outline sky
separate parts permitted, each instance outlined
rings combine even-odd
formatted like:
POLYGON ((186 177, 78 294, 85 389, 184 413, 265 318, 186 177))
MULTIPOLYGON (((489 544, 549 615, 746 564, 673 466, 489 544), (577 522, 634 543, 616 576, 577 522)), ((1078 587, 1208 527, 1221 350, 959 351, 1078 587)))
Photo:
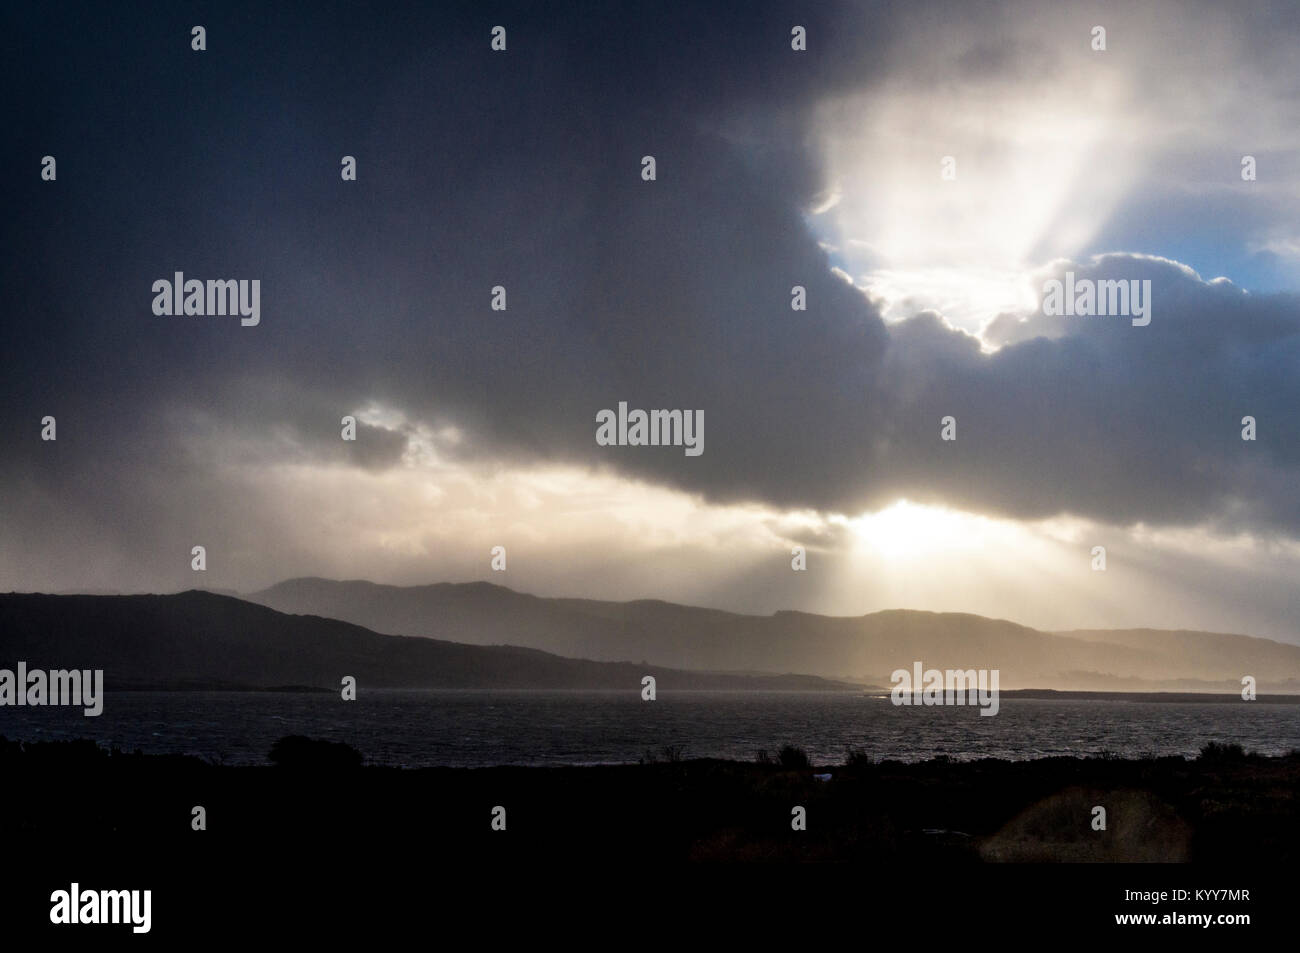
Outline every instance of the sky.
POLYGON ((9 5, 0 16, 5 45, 4 345, 0 357, 0 591, 254 590, 304 574, 404 584, 483 579, 541 595, 662 599, 761 614, 790 608, 845 616, 892 608, 974 612, 1048 629, 1145 626, 1233 631, 1300 643, 1300 71, 1294 68, 1300 13, 1295 3, 818 3, 656 8, 638 4, 348 5, 9 5), (627 406, 703 410, 705 451, 597 444, 596 414, 627 406), (152 283, 180 271, 188 278, 260 280, 260 323, 246 328, 236 316, 154 314, 152 283), (1043 313, 1044 281, 1149 280, 1151 320, 1043 313), (341 439, 342 416, 360 421, 356 441, 341 439), (506 547, 506 571, 492 571, 491 547, 506 547), (356 157, 356 181, 341 179, 341 157, 356 157), (205 546, 207 570, 192 571, 192 546, 205 546), (806 27, 807 50, 791 49, 793 26, 806 27), (495 25, 506 27, 506 50, 490 49, 495 25), (190 48, 194 25, 206 28, 206 50, 190 48), (1243 416, 1256 418, 1256 440, 1241 439, 1243 416), (56 418, 57 439, 41 440, 44 416, 56 418), (807 310, 791 309, 793 286, 805 288, 807 310), (793 547, 806 549, 807 570, 791 569, 793 547))

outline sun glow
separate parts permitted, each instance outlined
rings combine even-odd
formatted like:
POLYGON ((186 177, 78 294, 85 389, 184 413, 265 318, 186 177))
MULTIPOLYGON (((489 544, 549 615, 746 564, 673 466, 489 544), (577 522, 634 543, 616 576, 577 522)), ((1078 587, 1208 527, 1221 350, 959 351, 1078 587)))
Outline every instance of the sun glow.
POLYGON ((998 534, 998 527, 993 520, 944 508, 918 504, 903 499, 874 513, 844 520, 844 524, 853 530, 861 547, 874 552, 892 561, 917 559, 958 550, 981 549, 998 534))
POLYGON ((837 200, 810 208, 808 225, 832 252, 832 261, 878 304, 886 320, 900 320, 926 309, 938 310, 954 325, 974 333, 998 313, 1035 307, 1028 281, 1033 270, 1056 257, 1075 257, 1093 240, 1146 161, 1135 144, 1142 142, 1123 111, 1129 100, 1129 80, 1121 73, 1098 75, 1088 60, 1062 57, 1063 73, 1023 91, 994 76, 935 95, 928 82, 913 87, 905 82, 830 99, 819 105, 817 124, 827 176, 837 200), (941 178, 941 158, 952 159, 950 179, 941 178), (1080 87, 1089 91, 1085 109, 1077 100, 1080 87))

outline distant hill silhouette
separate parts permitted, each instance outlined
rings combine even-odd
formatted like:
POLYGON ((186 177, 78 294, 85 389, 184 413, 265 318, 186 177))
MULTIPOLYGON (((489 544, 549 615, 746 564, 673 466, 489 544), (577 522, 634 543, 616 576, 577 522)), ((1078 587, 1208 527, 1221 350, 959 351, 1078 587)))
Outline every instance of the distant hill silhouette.
POLYGON ((106 688, 271 688, 303 686, 339 689, 343 675, 356 677, 359 687, 453 688, 616 688, 639 692, 643 675, 656 675, 659 689, 857 689, 853 686, 800 675, 755 677, 678 671, 642 664, 598 662, 560 657, 530 648, 468 645, 422 638, 382 635, 345 621, 302 615, 289 615, 232 597, 191 590, 180 594, 123 596, 0 594, 0 668, 11 668, 21 659, 32 669, 104 669, 106 688))
POLYGON ((514 644, 592 660, 644 659, 675 668, 716 671, 794 671, 888 686, 890 673, 920 660, 928 667, 1000 669, 1002 689, 1039 688, 1081 691, 1239 691, 1243 675, 1254 675, 1260 691, 1300 693, 1300 647, 1246 636, 1142 629, 1048 633, 1011 622, 967 614, 891 610, 858 617, 830 617, 786 610, 770 616, 752 616, 649 600, 622 602, 536 597, 484 582, 400 587, 365 582, 306 578, 290 580, 244 598, 285 612, 314 614, 349 621, 377 631, 479 644, 514 644))

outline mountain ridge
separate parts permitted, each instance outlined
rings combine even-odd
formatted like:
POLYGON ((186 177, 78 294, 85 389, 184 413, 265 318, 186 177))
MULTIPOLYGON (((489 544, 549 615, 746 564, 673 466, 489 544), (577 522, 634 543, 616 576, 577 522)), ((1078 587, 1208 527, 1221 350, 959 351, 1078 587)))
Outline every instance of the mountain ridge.
POLYGON ((566 656, 598 660, 637 659, 691 671, 798 671, 834 679, 886 684, 892 671, 920 661, 929 668, 999 668, 1004 689, 1037 688, 1076 691, 1112 690, 1136 685, 1147 691, 1240 691, 1242 676, 1254 675, 1260 691, 1300 691, 1300 646, 1238 634, 1155 629, 1047 631, 975 614, 892 609, 856 616, 826 616, 789 609, 758 616, 642 598, 625 602, 530 595, 491 582, 439 583, 402 587, 361 580, 337 581, 301 576, 243 597, 285 612, 303 612, 355 622, 376 631, 482 644, 504 643, 538 648, 566 656))
POLYGON ((796 674, 741 675, 682 671, 663 666, 567 658, 526 646, 465 644, 420 637, 380 634, 346 621, 305 614, 288 614, 248 601, 198 590, 166 595, 65 595, 8 593, 0 596, 0 668, 24 661, 30 669, 104 669, 107 688, 237 686, 271 690, 288 686, 340 689, 344 675, 355 677, 360 691, 366 688, 423 688, 622 689, 640 694, 642 676, 655 675, 658 689, 747 690, 777 689, 858 691, 860 686, 796 674))

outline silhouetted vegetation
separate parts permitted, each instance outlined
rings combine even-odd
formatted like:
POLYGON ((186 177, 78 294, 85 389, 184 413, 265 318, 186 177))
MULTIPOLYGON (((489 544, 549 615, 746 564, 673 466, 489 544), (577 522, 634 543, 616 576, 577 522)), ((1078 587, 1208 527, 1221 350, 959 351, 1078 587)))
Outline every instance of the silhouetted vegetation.
POLYGON ((810 761, 805 751, 797 746, 788 744, 781 747, 774 755, 765 750, 758 751, 755 760, 757 764, 768 766, 777 766, 785 770, 802 770, 811 768, 810 761))
POLYGON ((864 749, 852 747, 847 750, 844 764, 846 767, 855 769, 862 768, 867 768, 874 764, 874 761, 870 754, 864 749))
POLYGON ((363 760, 361 753, 345 743, 312 739, 298 735, 282 737, 272 745, 267 758, 274 764, 285 768, 320 770, 334 770, 360 767, 363 760))
POLYGON ((1279 865, 1300 863, 1300 818, 1292 794, 1300 785, 1300 753, 1283 758, 1238 754, 1235 745, 1216 745, 1209 757, 1155 759, 1048 758, 1025 761, 871 762, 864 753, 851 753, 851 767, 819 782, 804 750, 789 745, 757 764, 686 757, 670 744, 639 765, 403 769, 362 765, 358 751, 333 742, 290 736, 273 747, 276 766, 221 766, 186 756, 158 756, 107 750, 87 741, 0 743, 0 812, 7 840, 17 850, 107 852, 129 843, 135 852, 226 853, 243 863, 270 844, 299 853, 327 844, 421 843, 445 862, 513 863, 560 856, 599 862, 617 860, 934 862, 996 860, 1193 861, 1238 862, 1241 856, 1266 856, 1279 865), (489 811, 495 804, 507 807, 509 837, 491 829, 489 811), (1088 825, 1094 804, 1108 807, 1108 829, 1100 833, 1088 825), (792 804, 807 809, 808 829, 795 835, 790 828, 792 804), (209 833, 197 835, 190 825, 193 806, 205 806, 209 833))
POLYGON ((678 763, 684 760, 685 748, 679 745, 664 745, 658 751, 647 750, 639 761, 643 764, 672 763, 678 763))
POLYGON ((801 770, 810 768, 810 761, 805 751, 797 746, 787 744, 781 747, 777 754, 777 761, 784 770, 801 770))
POLYGON ((1199 760, 1212 761, 1240 761, 1250 757, 1240 744, 1234 743, 1225 743, 1212 741, 1203 746, 1199 755, 1199 760))

